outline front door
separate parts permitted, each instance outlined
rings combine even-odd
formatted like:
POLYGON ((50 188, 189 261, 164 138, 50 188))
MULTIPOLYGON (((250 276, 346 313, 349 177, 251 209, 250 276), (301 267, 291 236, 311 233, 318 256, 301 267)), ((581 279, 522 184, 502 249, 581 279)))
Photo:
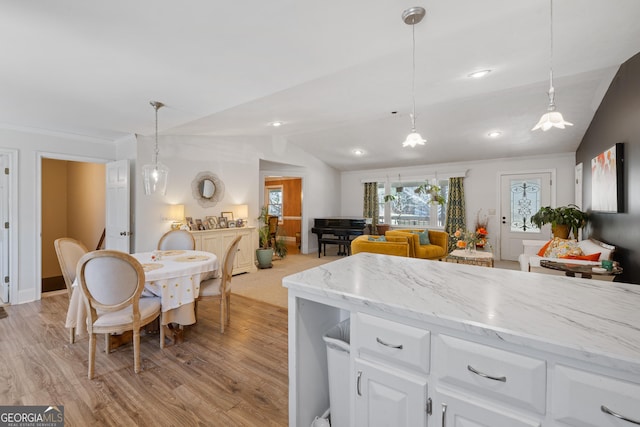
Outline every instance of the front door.
POLYGON ((118 250, 129 253, 130 247, 130 191, 129 168, 129 161, 125 159, 106 164, 106 217, 105 248, 108 249, 118 250))
POLYGON ((542 206, 549 206, 551 202, 551 172, 541 172, 543 173, 520 174, 505 174, 501 176, 501 209, 500 218, 501 224, 500 259, 505 260, 510 260, 514 261, 518 259, 519 254, 523 253, 523 240, 540 240, 547 239, 550 234, 549 225, 539 229, 531 224, 530 219, 542 206))

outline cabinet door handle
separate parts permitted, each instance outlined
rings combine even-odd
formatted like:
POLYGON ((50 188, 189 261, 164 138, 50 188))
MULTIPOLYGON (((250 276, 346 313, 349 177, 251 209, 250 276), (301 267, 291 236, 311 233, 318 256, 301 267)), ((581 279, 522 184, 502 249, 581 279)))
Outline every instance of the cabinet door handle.
POLYGON ((398 349, 403 349, 403 345, 402 344, 396 345, 388 343, 382 340, 378 337, 376 337, 376 340, 378 343, 387 347, 398 349))
POLYGON ((613 411, 603 405, 601 405, 601 411, 605 413, 613 416, 620 419, 636 425, 640 425, 640 421, 629 418, 628 418, 613 411))
POLYGON ((357 382, 356 387, 358 396, 362 396, 361 391, 361 383, 362 371, 358 371, 357 374, 357 382))
POLYGON ((446 420, 447 404, 442 403, 442 420, 441 425, 442 427, 446 427, 446 420))
POLYGON ((474 368, 470 365, 467 366, 467 367, 469 371, 484 378, 490 379, 495 381, 506 382, 507 380, 505 376, 498 377, 489 375, 479 371, 474 368))

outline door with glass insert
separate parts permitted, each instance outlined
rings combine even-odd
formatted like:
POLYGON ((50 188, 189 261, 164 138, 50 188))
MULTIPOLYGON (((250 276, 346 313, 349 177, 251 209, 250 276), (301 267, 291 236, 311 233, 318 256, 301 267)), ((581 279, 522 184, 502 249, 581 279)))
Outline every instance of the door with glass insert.
POLYGON ((540 229, 531 223, 530 217, 538 211, 541 206, 549 206, 551 198, 551 172, 516 175, 501 175, 501 209, 500 218, 501 228, 500 257, 504 260, 517 260, 519 255, 523 252, 523 240, 543 240, 548 239, 550 232, 550 226, 544 226, 540 229))

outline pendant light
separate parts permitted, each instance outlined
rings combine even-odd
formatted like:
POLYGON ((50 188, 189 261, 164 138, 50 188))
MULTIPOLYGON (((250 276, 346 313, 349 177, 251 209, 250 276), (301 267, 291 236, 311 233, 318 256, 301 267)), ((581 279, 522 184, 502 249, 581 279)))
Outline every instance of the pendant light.
POLYGON ((147 164, 143 166, 143 178, 145 195, 157 194, 165 195, 166 191, 168 174, 169 171, 167 167, 158 161, 159 148, 158 147, 158 109, 162 108, 164 104, 157 101, 151 101, 150 105, 154 107, 155 111, 155 144, 153 160, 153 164, 147 164))
POLYGON ((567 126, 573 126, 572 123, 565 121, 561 113, 556 110, 555 99, 555 90, 553 86, 553 71, 552 67, 553 59, 553 0, 550 0, 550 77, 550 85, 548 94, 549 98, 548 112, 542 115, 538 123, 531 130, 543 129, 541 130, 546 131, 554 127, 563 129, 567 126))
POLYGON ((412 127, 411 132, 403 143, 403 147, 409 146, 414 148, 418 145, 424 145, 426 141, 420 134, 416 132, 415 125, 415 116, 416 118, 415 109, 415 59, 415 24, 420 23, 426 13, 425 9, 421 7, 414 7, 404 10, 402 18, 406 25, 412 25, 412 39, 413 43, 412 58, 413 59, 412 66, 412 87, 413 111, 411 115, 410 114, 412 127))

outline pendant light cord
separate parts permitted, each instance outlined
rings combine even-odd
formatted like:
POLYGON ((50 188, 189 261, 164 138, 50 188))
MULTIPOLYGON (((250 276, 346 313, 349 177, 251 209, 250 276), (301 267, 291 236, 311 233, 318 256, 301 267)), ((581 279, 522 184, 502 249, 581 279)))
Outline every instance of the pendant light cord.
POLYGON ((412 124, 412 132, 415 132, 415 113, 416 109, 415 92, 415 38, 415 24, 412 24, 412 97, 413 103, 412 124))
POLYGON ((551 111, 555 110, 555 90, 553 84, 553 0, 550 0, 550 49, 549 53, 550 75, 550 83, 549 90, 548 94, 550 103, 549 104, 548 110, 551 111))
POLYGON ((160 108, 156 105, 154 105, 155 111, 155 142, 154 159, 154 163, 157 170, 158 160, 159 149, 158 144, 158 108, 160 108))

